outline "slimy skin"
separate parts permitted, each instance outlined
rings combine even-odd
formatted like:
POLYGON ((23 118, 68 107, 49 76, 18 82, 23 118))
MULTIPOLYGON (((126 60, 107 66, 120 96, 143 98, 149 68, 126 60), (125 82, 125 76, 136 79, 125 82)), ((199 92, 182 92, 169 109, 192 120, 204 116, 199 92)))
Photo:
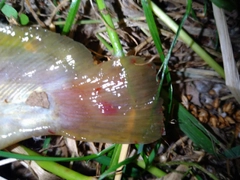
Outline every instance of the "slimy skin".
POLYGON ((63 36, 38 28, 27 28, 13 27, 0 24, 0 51, 1 55, 0 62, 0 150, 20 141, 36 136, 45 135, 60 135, 80 140, 98 142, 121 143, 150 143, 160 138, 163 126, 163 115, 161 109, 161 101, 156 98, 158 84, 155 79, 155 68, 153 64, 139 65, 145 63, 142 58, 131 56, 94 65, 90 51, 86 49, 83 45, 63 36))

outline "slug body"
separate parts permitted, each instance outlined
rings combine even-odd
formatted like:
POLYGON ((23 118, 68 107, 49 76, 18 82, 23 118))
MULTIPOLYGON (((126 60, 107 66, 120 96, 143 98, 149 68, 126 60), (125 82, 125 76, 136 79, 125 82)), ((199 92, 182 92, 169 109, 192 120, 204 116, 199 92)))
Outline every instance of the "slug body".
POLYGON ((33 136, 48 135, 61 135, 80 140, 99 142, 126 143, 149 143, 156 140, 161 137, 161 133, 163 126, 163 116, 161 110, 161 102, 156 97, 158 85, 155 80, 155 70, 154 65, 150 64, 144 65, 136 65, 144 62, 141 58, 135 57, 127 57, 102 63, 94 66, 91 54, 83 45, 68 38, 39 28, 27 28, 13 27, 0 24, 0 51, 1 55, 0 62, 0 149, 4 148, 10 145, 33 136))

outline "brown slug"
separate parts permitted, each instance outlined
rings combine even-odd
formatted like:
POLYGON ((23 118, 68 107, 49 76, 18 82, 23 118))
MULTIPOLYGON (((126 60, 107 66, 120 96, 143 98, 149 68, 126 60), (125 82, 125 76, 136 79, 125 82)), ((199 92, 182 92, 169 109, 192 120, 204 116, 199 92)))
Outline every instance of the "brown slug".
POLYGON ((155 79, 155 68, 153 64, 140 65, 145 61, 141 58, 132 56, 104 62, 98 65, 94 65, 91 53, 83 45, 68 38, 52 32, 38 28, 14 27, 6 25, 0 24, 0 51, 1 55, 0 64, 0 150, 20 141, 36 136, 45 135, 60 135, 80 140, 98 142, 125 143, 150 143, 160 138, 163 127, 163 115, 161 109, 161 102, 157 97, 158 84, 155 79))

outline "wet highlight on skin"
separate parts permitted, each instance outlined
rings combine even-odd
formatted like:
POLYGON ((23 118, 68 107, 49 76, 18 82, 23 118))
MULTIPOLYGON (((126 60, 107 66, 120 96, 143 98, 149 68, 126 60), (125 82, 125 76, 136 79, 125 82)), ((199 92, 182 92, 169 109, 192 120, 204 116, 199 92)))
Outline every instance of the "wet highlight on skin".
POLYGON ((94 65, 92 56, 89 50, 81 44, 58 34, 39 28, 31 28, 14 27, 0 24, 0 51, 1 55, 0 64, 0 150, 20 141, 36 136, 47 135, 60 135, 78 140, 97 142, 122 143, 150 143, 160 138, 163 127, 163 116, 161 108, 161 100, 156 98, 157 94, 158 84, 155 79, 156 70, 154 64, 136 65, 145 63, 143 59, 135 56, 126 57, 109 61, 94 65))

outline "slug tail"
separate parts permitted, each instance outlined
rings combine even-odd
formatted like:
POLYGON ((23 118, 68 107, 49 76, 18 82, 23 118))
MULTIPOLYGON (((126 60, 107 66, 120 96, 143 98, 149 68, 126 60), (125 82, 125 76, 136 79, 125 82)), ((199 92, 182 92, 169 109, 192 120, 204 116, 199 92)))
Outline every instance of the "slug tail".
POLYGON ((60 134, 71 137, 81 140, 100 142, 123 143, 150 143, 160 138, 163 126, 163 116, 161 108, 161 100, 156 98, 158 84, 155 80, 155 68, 153 64, 141 65, 136 65, 144 63, 143 59, 136 57, 126 57, 119 60, 106 62, 100 64, 89 69, 87 74, 75 81, 70 83, 73 87, 67 87, 63 90, 55 91, 55 100, 58 104, 56 113, 59 117, 63 131, 60 134))

